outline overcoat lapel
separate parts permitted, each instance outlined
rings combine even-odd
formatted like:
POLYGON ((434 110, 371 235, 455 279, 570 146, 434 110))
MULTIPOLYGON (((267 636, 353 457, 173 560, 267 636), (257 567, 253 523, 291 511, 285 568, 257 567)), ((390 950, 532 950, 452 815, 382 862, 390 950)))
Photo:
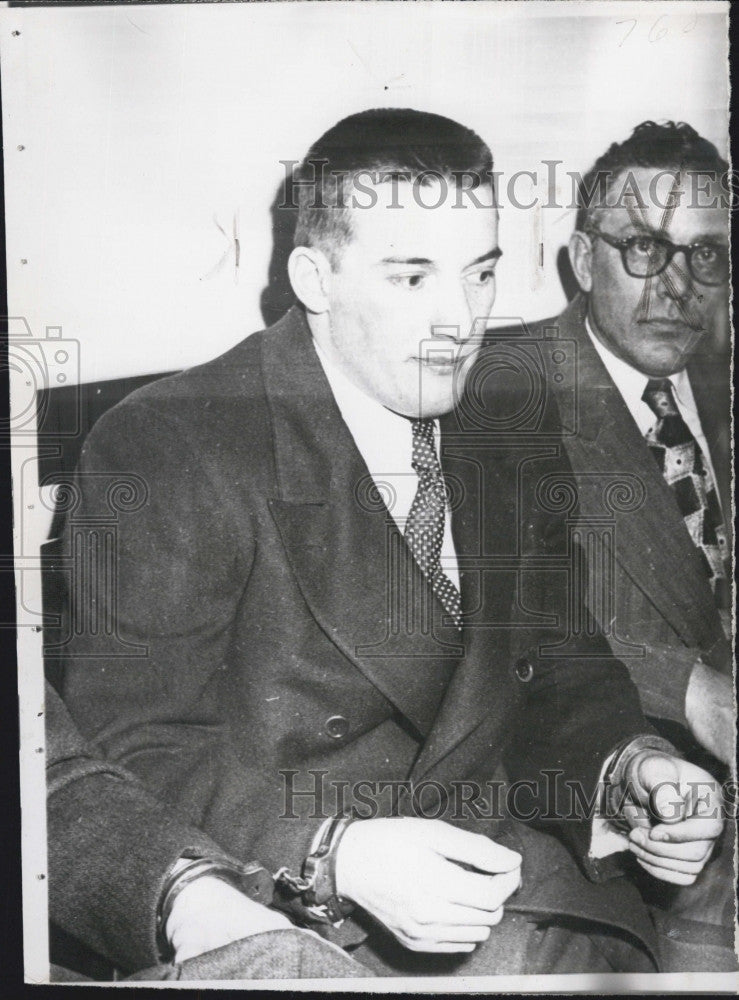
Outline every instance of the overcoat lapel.
POLYGON ((560 337, 572 337, 577 342, 579 399, 576 426, 565 426, 566 442, 574 468, 617 478, 619 472, 627 471, 641 480, 646 488, 647 500, 633 509, 613 511, 616 530, 615 557, 625 571, 650 598, 677 633, 693 644, 697 636, 686 634, 686 623, 692 620, 714 621, 720 629, 715 602, 707 578, 703 587, 705 572, 682 519, 674 496, 645 445, 638 428, 584 329, 585 302, 577 299, 561 318, 560 337))
POLYGON ((266 392, 272 415, 278 494, 269 505, 301 592, 320 627, 356 667, 407 717, 421 735, 427 732, 461 651, 457 629, 439 627, 441 610, 416 565, 386 506, 372 488, 371 476, 343 420, 313 346, 303 314, 293 308, 277 326, 263 336, 263 366, 266 392))

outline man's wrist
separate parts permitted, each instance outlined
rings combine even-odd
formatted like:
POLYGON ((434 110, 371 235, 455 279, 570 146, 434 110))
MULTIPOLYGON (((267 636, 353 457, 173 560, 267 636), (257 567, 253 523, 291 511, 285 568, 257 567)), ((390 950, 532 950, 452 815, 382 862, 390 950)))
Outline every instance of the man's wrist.
POLYGON ((351 818, 338 816, 328 819, 319 828, 315 835, 308 854, 303 863, 300 875, 296 875, 287 868, 281 868, 275 875, 276 884, 292 899, 291 906, 298 905, 304 919, 311 922, 339 924, 355 909, 352 901, 340 895, 337 888, 336 863, 339 846, 348 827, 355 821, 351 818))
POLYGON ((169 918, 180 894, 190 885, 204 878, 214 878, 230 885, 244 895, 266 906, 272 903, 275 883, 269 873, 257 863, 240 864, 221 858, 217 859, 206 857, 181 857, 176 861, 164 882, 157 912, 157 936, 159 949, 163 956, 171 954, 171 940, 168 931, 169 918))
POLYGON ((340 843, 347 829, 354 820, 344 817, 339 817, 330 821, 321 832, 303 866, 303 874, 311 883, 311 887, 305 894, 308 905, 323 907, 332 924, 343 920, 354 908, 353 904, 340 896, 337 889, 336 870, 336 861, 340 843))
POLYGON ((624 825, 630 828, 622 816, 623 807, 626 801, 640 802, 650 797, 641 787, 639 775, 639 765, 642 759, 654 753, 661 753, 669 757, 680 757, 679 751, 669 741, 655 734, 644 734, 626 741, 616 749, 609 762, 604 775, 600 815, 618 827, 624 825))

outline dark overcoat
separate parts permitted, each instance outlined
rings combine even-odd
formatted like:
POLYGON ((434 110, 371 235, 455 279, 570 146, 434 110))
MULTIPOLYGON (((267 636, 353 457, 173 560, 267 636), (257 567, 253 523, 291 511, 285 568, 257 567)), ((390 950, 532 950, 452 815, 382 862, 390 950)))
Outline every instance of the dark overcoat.
MULTIPOLYGON (((405 546, 337 408, 301 312, 294 308, 273 328, 253 335, 218 359, 138 390, 99 420, 84 446, 65 534, 74 603, 63 694, 77 723, 99 752, 138 775, 153 792, 232 855, 298 871, 322 814, 333 809, 336 788, 355 790, 358 782, 412 782, 425 812, 495 835, 524 852, 524 884, 511 906, 546 917, 563 913, 626 929, 651 948, 651 926, 636 891, 624 876, 603 880, 604 867, 589 857, 590 820, 547 821, 557 836, 505 819, 479 820, 438 811, 446 801, 458 802, 452 782, 505 778, 542 788, 542 770, 558 770, 591 797, 605 756, 623 741, 648 729, 626 669, 612 657, 604 639, 570 627, 577 610, 567 606, 568 580, 576 563, 570 536, 571 513, 557 485, 567 466, 555 430, 520 433, 514 417, 480 412, 479 400, 442 420, 442 462, 450 490, 465 623, 462 636, 445 618, 405 546), (286 789, 308 790, 323 782, 325 798, 286 796, 286 789)), ((383 798, 361 812, 390 810, 383 798)), ((141 831, 142 840, 156 841, 154 829, 141 831)), ((401 795, 401 813, 414 803, 401 795)))

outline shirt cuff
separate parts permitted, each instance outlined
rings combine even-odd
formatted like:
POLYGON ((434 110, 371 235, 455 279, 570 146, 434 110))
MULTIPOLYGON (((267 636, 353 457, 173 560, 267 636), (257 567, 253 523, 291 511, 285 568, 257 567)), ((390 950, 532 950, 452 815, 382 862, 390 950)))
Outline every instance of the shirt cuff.
MULTIPOLYGON (((606 857, 628 849, 628 839, 624 833, 619 830, 606 818, 601 814, 602 794, 599 794, 595 813, 593 819, 590 845, 588 853, 589 858, 596 859, 606 857)), ((604 785, 606 775, 614 761, 618 751, 614 751, 608 757, 604 763, 600 773, 598 783, 599 793, 601 793, 604 785)))

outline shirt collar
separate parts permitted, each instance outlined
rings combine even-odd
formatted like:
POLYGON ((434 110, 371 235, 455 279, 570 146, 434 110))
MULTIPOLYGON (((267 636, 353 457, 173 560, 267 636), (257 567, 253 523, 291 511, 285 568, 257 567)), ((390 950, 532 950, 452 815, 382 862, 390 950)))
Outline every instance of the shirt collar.
MULTIPOLYGON (((314 346, 342 416, 371 474, 394 472, 410 464, 412 441, 411 423, 410 419, 393 412, 358 388, 337 365, 332 362, 314 338, 314 346)), ((436 439, 438 452, 438 433, 436 439)))

